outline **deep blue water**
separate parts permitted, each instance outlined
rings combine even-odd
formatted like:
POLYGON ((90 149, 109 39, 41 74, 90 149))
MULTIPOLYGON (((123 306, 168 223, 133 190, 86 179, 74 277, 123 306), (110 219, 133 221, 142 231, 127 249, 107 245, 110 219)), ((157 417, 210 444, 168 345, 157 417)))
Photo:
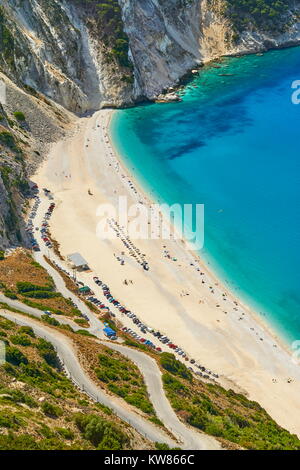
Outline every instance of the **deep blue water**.
POLYGON ((146 105, 116 112, 111 125, 111 133, 116 146, 128 167, 155 198, 170 203, 205 203, 205 248, 199 253, 229 287, 267 319, 289 341, 300 338, 300 203, 300 107, 291 103, 291 83, 300 78, 300 47, 278 51, 272 51, 262 56, 249 56, 241 58, 227 58, 220 62, 221 68, 205 67, 184 90, 182 103, 146 105))

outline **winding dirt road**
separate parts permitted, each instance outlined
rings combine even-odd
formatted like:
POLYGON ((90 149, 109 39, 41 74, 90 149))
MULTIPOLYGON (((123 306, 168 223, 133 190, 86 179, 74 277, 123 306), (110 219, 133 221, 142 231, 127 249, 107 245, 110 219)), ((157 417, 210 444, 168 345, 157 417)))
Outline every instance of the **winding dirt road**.
MULTIPOLYGON (((116 398, 108 395, 101 390, 89 377, 80 364, 73 346, 71 340, 64 335, 44 325, 40 324, 35 320, 18 314, 2 310, 1 316, 13 321, 19 325, 32 327, 37 336, 43 337, 53 344, 62 363, 67 374, 76 385, 93 399, 112 409, 115 414, 132 426, 145 437, 154 442, 159 442, 166 443, 172 447, 178 447, 178 443, 171 439, 151 423, 126 407, 116 398)), ((162 420, 165 425, 182 443, 180 447, 191 450, 197 450, 220 449, 220 444, 213 438, 190 429, 180 422, 170 405, 165 395, 162 384, 161 373, 155 361, 151 358, 144 354, 124 346, 110 343, 106 343, 106 345, 126 356, 137 364, 144 378, 148 391, 151 400, 158 417, 162 420)))

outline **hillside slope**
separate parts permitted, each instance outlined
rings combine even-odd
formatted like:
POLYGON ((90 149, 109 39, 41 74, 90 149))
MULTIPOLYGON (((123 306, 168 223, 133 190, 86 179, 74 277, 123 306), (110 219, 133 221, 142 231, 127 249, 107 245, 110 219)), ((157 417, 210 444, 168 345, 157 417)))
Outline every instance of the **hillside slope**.
POLYGON ((79 450, 132 449, 151 448, 152 444, 148 442, 133 429, 119 419, 107 408, 99 404, 94 403, 84 394, 78 391, 69 379, 61 372, 54 348, 49 342, 36 336, 30 327, 19 327, 12 322, 0 316, 0 339, 6 343, 6 362, 0 369, 0 450, 79 450))
POLYGON ((23 218, 28 208, 31 184, 30 177, 46 155, 49 145, 54 141, 62 137, 69 128, 73 119, 72 115, 58 105, 46 98, 41 94, 30 89, 22 90, 18 87, 4 75, 0 73, 0 80, 6 84, 6 104, 0 105, 0 250, 15 245, 26 244, 26 235, 23 218))

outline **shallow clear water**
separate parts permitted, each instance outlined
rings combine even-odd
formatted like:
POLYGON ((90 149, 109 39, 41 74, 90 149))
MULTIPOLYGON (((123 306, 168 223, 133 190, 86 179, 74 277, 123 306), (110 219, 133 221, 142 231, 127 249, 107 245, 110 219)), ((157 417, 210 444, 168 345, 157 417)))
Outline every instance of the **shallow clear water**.
POLYGON ((201 72, 186 88, 181 103, 147 105, 116 112, 112 121, 111 130, 113 139, 128 168, 133 172, 148 192, 158 200, 170 203, 205 203, 205 248, 199 253, 235 292, 268 320, 289 341, 300 338, 300 255, 299 251, 300 231, 300 160, 299 143, 300 107, 291 103, 291 82, 300 78, 300 47, 267 53, 262 56, 249 56, 241 58, 227 58, 218 63, 222 68, 204 67, 201 72))

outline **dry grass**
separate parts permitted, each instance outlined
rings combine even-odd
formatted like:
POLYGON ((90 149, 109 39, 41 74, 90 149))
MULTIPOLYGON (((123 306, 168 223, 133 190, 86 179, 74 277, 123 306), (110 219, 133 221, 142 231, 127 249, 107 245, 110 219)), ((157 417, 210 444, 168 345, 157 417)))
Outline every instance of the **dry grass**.
POLYGON ((52 283, 52 280, 45 270, 37 265, 29 253, 24 250, 16 250, 15 252, 0 262, 0 282, 5 284, 6 288, 13 291, 16 290, 16 282, 30 282, 37 285, 42 286, 46 285, 48 283, 52 283))
POLYGON ((44 268, 34 261, 31 255, 27 250, 19 249, 0 262, 0 289, 4 292, 9 291, 17 295, 18 300, 28 305, 44 310, 50 310, 71 317, 79 314, 70 302, 69 300, 63 297, 40 299, 29 298, 19 294, 16 286, 18 282, 28 282, 42 287, 48 284, 54 285, 52 279, 44 268))

